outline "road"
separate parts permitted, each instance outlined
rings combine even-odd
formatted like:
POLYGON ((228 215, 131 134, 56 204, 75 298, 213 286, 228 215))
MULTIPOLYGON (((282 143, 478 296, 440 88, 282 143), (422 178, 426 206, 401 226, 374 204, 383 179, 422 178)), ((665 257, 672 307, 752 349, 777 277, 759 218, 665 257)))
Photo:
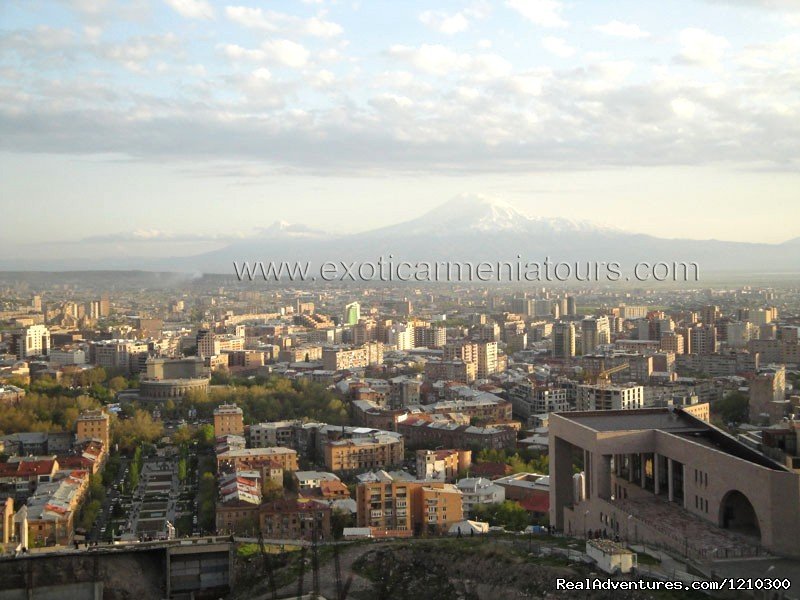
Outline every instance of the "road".
POLYGON ((115 498, 119 498, 119 492, 114 490, 115 485, 119 488, 126 475, 126 470, 129 466, 130 460, 125 458, 121 458, 120 465, 117 475, 106 490, 106 496, 102 504, 101 510, 92 528, 88 533, 88 539, 91 541, 99 541, 102 536, 100 532, 102 528, 106 526, 110 520, 112 507, 112 502, 115 498))

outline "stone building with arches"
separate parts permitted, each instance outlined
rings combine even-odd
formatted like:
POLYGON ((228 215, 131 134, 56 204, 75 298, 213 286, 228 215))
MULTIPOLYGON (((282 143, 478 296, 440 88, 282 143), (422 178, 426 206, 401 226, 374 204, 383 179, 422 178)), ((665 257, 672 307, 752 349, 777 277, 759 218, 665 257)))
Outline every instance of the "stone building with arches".
POLYGON ((550 523, 570 535, 605 535, 633 542, 645 542, 667 548, 693 558, 708 560, 756 556, 767 553, 800 557, 800 475, 769 458, 693 414, 691 407, 684 409, 661 408, 632 410, 553 413, 550 417, 549 447, 550 457, 550 523))

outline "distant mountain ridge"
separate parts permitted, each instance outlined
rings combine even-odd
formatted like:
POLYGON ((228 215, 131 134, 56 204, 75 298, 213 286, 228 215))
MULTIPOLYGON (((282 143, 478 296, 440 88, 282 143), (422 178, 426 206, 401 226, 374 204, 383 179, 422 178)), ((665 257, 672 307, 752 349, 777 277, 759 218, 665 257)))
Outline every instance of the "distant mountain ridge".
POLYGON ((165 257, 157 259, 115 258, 35 264, 30 261, 0 261, 0 270, 126 269, 233 274, 233 261, 308 261, 316 265, 326 262, 376 261, 380 257, 392 256, 395 261, 545 261, 585 261, 616 262, 629 268, 638 262, 697 262, 702 272, 800 273, 800 236, 779 245, 712 240, 667 239, 598 225, 587 221, 526 215, 509 204, 481 196, 463 195, 452 199, 411 220, 355 234, 331 234, 302 225, 277 221, 254 236, 235 241, 220 249, 188 257, 165 257))

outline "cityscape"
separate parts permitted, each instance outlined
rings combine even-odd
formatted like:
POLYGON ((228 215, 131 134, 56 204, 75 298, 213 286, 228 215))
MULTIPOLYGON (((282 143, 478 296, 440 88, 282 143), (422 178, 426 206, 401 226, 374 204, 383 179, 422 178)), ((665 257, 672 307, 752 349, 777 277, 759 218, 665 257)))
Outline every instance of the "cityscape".
POLYGON ((800 10, 791 0, 692 0, 679 4, 542 0, 474 2, 123 0, 8 0, 0 12, 0 600, 533 599, 800 599, 800 129, 800 10))

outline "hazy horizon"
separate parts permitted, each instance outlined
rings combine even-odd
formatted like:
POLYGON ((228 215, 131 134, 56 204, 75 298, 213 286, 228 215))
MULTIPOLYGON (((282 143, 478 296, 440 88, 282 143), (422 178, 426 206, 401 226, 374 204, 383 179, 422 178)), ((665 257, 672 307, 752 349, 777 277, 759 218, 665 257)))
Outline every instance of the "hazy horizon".
POLYGON ((626 1, 603 6, 589 1, 527 0, 430 4, 309 0, 302 3, 188 0, 45 0, 34 2, 11 1, 0 4, 0 251, 6 260, 127 256, 139 253, 189 255, 215 249, 284 221, 342 235, 363 232, 413 219, 456 196, 481 194, 503 201, 532 216, 581 220, 666 239, 721 240, 777 244, 800 236, 800 170, 800 101, 796 93, 800 76, 800 8, 792 2, 757 0, 691 0, 679 14, 670 7, 626 1))

